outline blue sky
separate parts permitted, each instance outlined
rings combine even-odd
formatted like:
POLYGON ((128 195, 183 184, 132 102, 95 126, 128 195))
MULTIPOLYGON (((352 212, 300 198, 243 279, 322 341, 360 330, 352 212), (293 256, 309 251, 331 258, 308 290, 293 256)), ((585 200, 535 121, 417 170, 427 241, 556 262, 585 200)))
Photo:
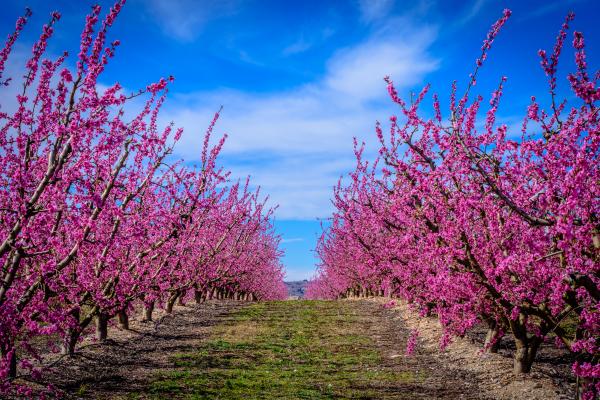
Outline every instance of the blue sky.
MULTIPOLYGON (((174 75, 176 80, 162 114, 162 122, 172 121, 186 129, 176 154, 191 162, 198 160, 202 134, 213 112, 225 105, 217 132, 230 134, 221 161, 237 177, 250 176, 278 207, 275 226, 282 235, 288 279, 305 279, 313 274, 315 262, 313 251, 322 221, 331 213, 330 194, 339 177, 353 168, 352 136, 374 144, 374 121, 386 121, 396 110, 387 98, 383 76, 390 75, 404 96, 430 82, 444 103, 452 79, 464 87, 488 28, 508 6, 514 13, 495 43, 475 90, 487 97, 502 75, 508 76, 505 100, 500 109, 501 122, 517 127, 532 94, 542 98, 547 91, 537 55, 538 48, 551 49, 561 23, 569 9, 577 13, 572 28, 585 32, 590 67, 598 68, 600 2, 592 0, 568 1, 430 1, 359 0, 337 1, 177 0, 130 0, 111 31, 109 40, 120 39, 122 43, 102 80, 108 85, 118 81, 131 91, 163 76, 174 75)), ((48 51, 57 55, 66 49, 75 55, 85 14, 93 2, 75 1, 14 0, 4 5, 0 18, 1 34, 7 34, 26 5, 35 12, 9 67, 17 71, 50 11, 59 10, 63 15, 48 51)), ((559 66, 561 94, 569 96, 564 74, 572 69, 572 51, 567 51, 559 66)), ((375 154, 373 145, 367 147, 369 155, 375 154)), ((106 11, 111 2, 100 1, 106 11)))

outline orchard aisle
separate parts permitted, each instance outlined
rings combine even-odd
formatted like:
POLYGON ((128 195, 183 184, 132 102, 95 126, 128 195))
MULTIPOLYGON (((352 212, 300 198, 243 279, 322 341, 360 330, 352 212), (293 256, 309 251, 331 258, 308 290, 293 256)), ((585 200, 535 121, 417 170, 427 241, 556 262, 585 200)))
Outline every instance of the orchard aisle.
POLYGON ((213 338, 194 352, 176 355, 174 363, 177 368, 153 383, 151 387, 157 398, 175 395, 227 399, 300 399, 345 398, 375 399, 390 398, 456 398, 461 393, 478 393, 476 385, 466 386, 467 382, 453 369, 437 364, 433 356, 428 353, 409 358, 403 356, 407 331, 400 326, 389 324, 379 305, 370 302, 294 301, 255 303, 237 312, 226 324, 216 327, 213 338))
MULTIPOLYGON (((301 300, 257 303, 215 302, 185 306, 151 324, 132 322, 133 332, 115 332, 114 339, 105 344, 85 346, 75 359, 60 363, 48 377, 50 382, 56 384, 76 398, 114 398, 299 399, 325 399, 342 398, 365 399, 475 399, 498 398, 498 394, 490 392, 489 382, 475 371, 464 369, 462 364, 440 353, 437 349, 422 343, 410 357, 405 354, 406 342, 412 332, 410 324, 400 317, 401 310, 384 309, 380 300, 308 301, 301 300)), ((529 381, 512 395, 524 398, 549 398, 547 389, 529 381)))

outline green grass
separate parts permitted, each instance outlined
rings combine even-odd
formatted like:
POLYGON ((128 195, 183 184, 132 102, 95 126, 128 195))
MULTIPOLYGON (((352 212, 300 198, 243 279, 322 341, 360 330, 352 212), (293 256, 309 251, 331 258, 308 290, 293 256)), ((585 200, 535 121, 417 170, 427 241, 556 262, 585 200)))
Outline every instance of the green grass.
POLYGON ((214 328, 211 340, 200 345, 197 351, 172 355, 173 370, 156 377, 145 397, 161 398, 218 399, 331 399, 336 398, 373 399, 383 398, 386 385, 391 382, 417 382, 424 377, 405 371, 394 371, 380 367, 381 357, 371 340, 360 332, 360 316, 355 313, 351 303, 315 301, 284 301, 257 303, 238 311, 228 323, 214 328))

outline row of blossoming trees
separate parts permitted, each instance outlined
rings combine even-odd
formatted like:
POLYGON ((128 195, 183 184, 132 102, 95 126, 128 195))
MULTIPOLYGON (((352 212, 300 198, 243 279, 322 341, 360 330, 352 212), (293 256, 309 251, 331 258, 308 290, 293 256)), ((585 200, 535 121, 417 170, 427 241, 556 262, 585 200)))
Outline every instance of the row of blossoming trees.
POLYGON ((569 15, 559 34, 551 56, 540 50, 541 64, 549 79, 550 93, 547 110, 533 97, 522 122, 522 135, 516 139, 496 119, 506 78, 502 78, 486 106, 482 97, 470 97, 479 70, 499 30, 511 15, 509 10, 492 26, 464 95, 458 95, 455 83, 452 87, 449 110, 445 115, 435 94, 431 115, 418 109, 429 91, 428 85, 409 104, 399 97, 391 80, 386 78, 391 99, 399 106, 401 117, 391 116, 388 135, 378 123, 376 127, 380 154, 373 164, 363 159, 363 147, 355 142, 356 168, 345 185, 340 182, 334 190, 335 211, 330 228, 323 233, 317 248, 321 261, 318 276, 309 284, 308 295, 316 299, 385 294, 403 298, 425 314, 436 314, 445 330, 442 346, 454 335, 461 336, 478 323, 490 326, 486 347, 493 352, 499 337, 510 332, 515 342, 514 369, 517 374, 529 372, 541 342, 551 340, 579 355, 573 371, 584 378, 599 378, 600 290, 600 145, 598 105, 600 72, 588 72, 582 33, 574 32, 575 72, 567 76, 573 93, 568 102, 557 102, 557 64, 573 15, 569 15))
POLYGON ((96 6, 87 18, 75 66, 68 68, 66 53, 54 60, 42 59, 60 14, 54 13, 34 46, 21 83, 5 76, 7 59, 31 12, 20 18, 0 54, 0 78, 4 92, 17 87, 15 103, 4 93, 0 113, 0 394, 15 390, 13 378, 32 369, 31 357, 37 357, 39 348, 30 345, 32 337, 47 336, 65 354, 72 354, 88 327, 95 322, 98 339, 106 338, 108 321, 116 316, 122 327, 128 328, 128 315, 137 308, 145 308, 145 318, 151 320, 155 304, 171 311, 176 301, 193 296, 198 302, 208 298, 272 299, 285 297, 278 238, 271 224, 272 210, 245 184, 229 182, 229 174, 217 166, 216 160, 226 137, 211 146, 211 135, 218 113, 206 133, 199 167, 189 167, 170 156, 182 133, 171 126, 159 130, 157 119, 171 79, 163 79, 132 95, 125 95, 118 83, 99 91, 99 78, 119 43, 106 44, 106 33, 124 4, 120 0, 102 20, 100 7, 96 6), (133 99, 144 99, 137 115, 130 117, 133 99))

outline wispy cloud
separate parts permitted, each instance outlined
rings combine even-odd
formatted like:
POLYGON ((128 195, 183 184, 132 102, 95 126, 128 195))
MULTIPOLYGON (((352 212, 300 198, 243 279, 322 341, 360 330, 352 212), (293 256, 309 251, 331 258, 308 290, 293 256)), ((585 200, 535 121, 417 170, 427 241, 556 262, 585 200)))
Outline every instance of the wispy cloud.
POLYGON ((489 0, 476 0, 469 6, 467 6, 466 10, 462 17, 454 24, 459 25, 463 25, 469 22, 474 18, 481 12, 483 7, 489 0))
POLYGON ((283 55, 292 55, 302 53, 308 50, 313 46, 312 42, 305 39, 302 35, 297 41, 288 46, 282 51, 283 55))
POLYGON ((418 34, 413 36, 409 42, 398 37, 397 40, 376 39, 355 47, 341 51, 329 62, 329 74, 325 82, 327 87, 333 91, 347 96, 351 96, 361 102, 380 97, 382 77, 389 74, 403 87, 409 87, 419 82, 425 74, 436 68, 437 62, 425 56, 424 51, 432 38, 433 32, 424 30, 418 34))
POLYGON ((281 243, 283 244, 290 243, 302 242, 306 239, 302 238, 290 238, 286 239, 282 239, 281 243))
POLYGON ((538 18, 560 9, 563 8, 568 9, 575 4, 587 0, 558 0, 554 1, 548 1, 543 3, 539 6, 528 13, 524 15, 519 18, 521 20, 526 20, 534 18, 538 18))
POLYGON ((143 3, 150 14, 166 34, 176 39, 186 41, 195 39, 203 30, 206 24, 212 20, 231 15, 238 11, 241 4, 241 0, 204 0, 201 2, 194 0, 148 0, 143 3))
POLYGON ((230 133, 230 138, 224 149, 223 160, 239 177, 251 174, 253 183, 261 186, 273 202, 280 205, 276 216, 283 219, 309 219, 328 216, 331 211, 331 190, 341 174, 353 168, 352 137, 367 138, 372 142, 374 121, 378 119, 385 119, 395 110, 387 97, 383 76, 391 75, 400 91, 421 83, 427 73, 437 68, 438 62, 428 54, 427 49, 436 36, 435 30, 428 28, 412 28, 401 35, 386 36, 376 35, 359 44, 339 51, 332 55, 326 65, 326 72, 322 78, 302 85, 292 90, 259 94, 224 89, 176 96, 168 104, 166 117, 187 129, 176 152, 187 160, 195 159, 202 140, 201 131, 221 103, 226 107, 217 129, 230 133))
POLYGON ((359 10, 361 15, 361 19, 365 22, 369 23, 383 18, 389 14, 393 7, 395 2, 394 0, 359 0, 358 2, 359 10))
POLYGON ((336 31, 330 27, 326 27, 316 32, 312 32, 309 34, 301 33, 298 39, 287 46, 283 49, 282 53, 284 56, 288 56, 303 53, 320 44, 324 42, 334 35, 336 31))

